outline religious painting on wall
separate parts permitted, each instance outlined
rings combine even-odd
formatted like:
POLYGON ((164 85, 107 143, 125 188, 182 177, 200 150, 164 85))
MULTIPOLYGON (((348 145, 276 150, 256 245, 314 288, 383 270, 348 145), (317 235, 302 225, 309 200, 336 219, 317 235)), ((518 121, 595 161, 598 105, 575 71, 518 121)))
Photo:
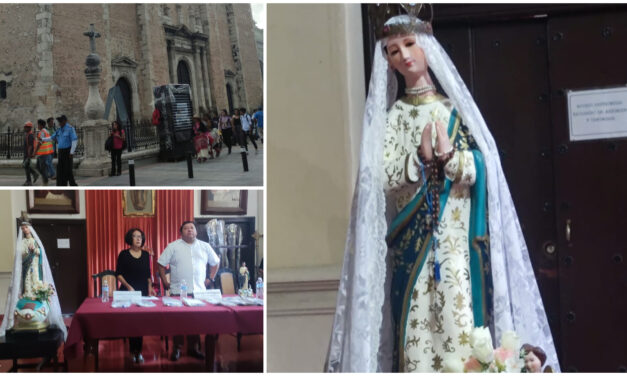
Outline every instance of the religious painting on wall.
POLYGON ((204 215, 212 214, 223 215, 245 215, 247 211, 247 190, 201 190, 201 214, 204 215))
POLYGON ((80 213, 79 200, 79 190, 26 190, 27 200, 27 209, 28 213, 64 214, 80 213))
POLYGON ((156 194, 154 190, 123 190, 122 194, 123 216, 155 216, 155 196, 156 194))

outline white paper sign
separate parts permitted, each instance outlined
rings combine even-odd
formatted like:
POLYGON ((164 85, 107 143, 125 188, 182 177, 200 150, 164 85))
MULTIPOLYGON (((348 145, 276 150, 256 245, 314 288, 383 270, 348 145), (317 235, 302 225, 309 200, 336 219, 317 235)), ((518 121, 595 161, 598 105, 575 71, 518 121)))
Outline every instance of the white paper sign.
POLYGON ((200 291, 194 291, 193 296, 194 294, 194 298, 211 302, 214 301, 221 301, 222 297, 221 292, 219 289, 208 289, 210 290, 200 291))
POLYGON ((122 301, 141 302, 142 298, 141 293, 141 291, 114 291, 113 294, 113 301, 115 302, 122 301))
POLYGON ((621 88, 602 89, 575 91, 568 91, 567 95, 570 137, 570 141, 575 141, 627 137, 627 87, 619 87, 621 88))
POLYGON ((70 247, 70 240, 69 238, 65 239, 58 238, 57 241, 57 248, 60 249, 69 249, 70 247))

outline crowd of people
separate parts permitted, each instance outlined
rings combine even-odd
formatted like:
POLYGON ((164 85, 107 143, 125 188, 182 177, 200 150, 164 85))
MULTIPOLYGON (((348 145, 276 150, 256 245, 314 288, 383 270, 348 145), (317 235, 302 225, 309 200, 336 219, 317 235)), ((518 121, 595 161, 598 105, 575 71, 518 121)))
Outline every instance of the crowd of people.
POLYGON ((225 146, 228 150, 228 154, 230 154, 233 146, 238 145, 248 152, 248 139, 252 144, 258 153, 257 139, 263 142, 263 112, 261 108, 257 109, 252 116, 248 114, 245 108, 234 109, 233 114, 229 114, 226 109, 222 110, 220 114, 215 113, 212 117, 205 115, 201 118, 197 117, 193 117, 194 143, 197 161, 201 163, 218 156, 225 146))
MULTIPOLYGON (((56 126, 52 117, 45 121, 41 118, 37 122, 37 130, 33 129, 33 122, 27 121, 24 125, 24 146, 23 153, 24 157, 22 165, 25 171, 26 179, 23 186, 33 186, 41 176, 43 186, 49 185, 50 180, 56 180, 56 186, 77 186, 73 174, 73 158, 78 142, 78 138, 74 127, 68 123, 65 114, 56 118, 57 122, 56 126), (56 171, 53 162, 55 154, 58 159, 56 171)), ((212 117, 206 114, 201 117, 193 117, 194 146, 196 153, 196 158, 199 163, 205 162, 209 159, 217 158, 225 146, 230 154, 233 146, 238 145, 247 152, 249 139, 257 154, 258 150, 257 139, 263 144, 263 111, 260 107, 251 116, 245 108, 238 108, 230 115, 227 110, 222 110, 220 114, 214 113, 212 117)), ((118 121, 113 121, 110 130, 111 145, 108 150, 111 157, 111 170, 109 176, 120 176, 122 169, 122 152, 127 147, 125 131, 118 121)))
POLYGON ((69 124, 64 114, 56 118, 58 126, 56 128, 52 117, 45 121, 40 118, 37 122, 37 131, 33 131, 33 122, 27 121, 24 125, 24 134, 23 165, 26 176, 25 186, 32 186, 41 176, 43 185, 48 185, 50 180, 56 180, 56 186, 76 186, 72 170, 73 157, 78 141, 74 127, 69 124), (53 163, 53 157, 56 152, 58 160, 56 172, 53 163), (33 168, 33 159, 37 160, 33 168))

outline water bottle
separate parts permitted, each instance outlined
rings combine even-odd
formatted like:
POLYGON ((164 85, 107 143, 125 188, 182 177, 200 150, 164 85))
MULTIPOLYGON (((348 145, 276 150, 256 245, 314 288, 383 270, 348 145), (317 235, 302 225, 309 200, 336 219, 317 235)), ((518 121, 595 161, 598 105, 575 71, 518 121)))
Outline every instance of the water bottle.
POLYGON ((187 284, 185 280, 183 278, 180 283, 180 295, 181 299, 183 299, 187 298, 187 284))
POLYGON ((102 283, 102 301, 103 303, 107 303, 109 300, 109 288, 107 280, 104 280, 102 283))
POLYGON ((259 299, 263 299, 263 281, 261 277, 259 277, 256 283, 256 297, 259 299))

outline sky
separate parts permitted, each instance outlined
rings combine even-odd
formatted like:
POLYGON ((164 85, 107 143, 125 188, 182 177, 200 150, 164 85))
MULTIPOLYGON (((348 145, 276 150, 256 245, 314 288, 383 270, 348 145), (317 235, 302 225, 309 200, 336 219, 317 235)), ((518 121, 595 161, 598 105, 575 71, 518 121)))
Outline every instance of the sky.
POLYGON ((252 15, 257 27, 261 29, 265 29, 265 4, 261 3, 255 3, 251 4, 252 14, 252 15))

